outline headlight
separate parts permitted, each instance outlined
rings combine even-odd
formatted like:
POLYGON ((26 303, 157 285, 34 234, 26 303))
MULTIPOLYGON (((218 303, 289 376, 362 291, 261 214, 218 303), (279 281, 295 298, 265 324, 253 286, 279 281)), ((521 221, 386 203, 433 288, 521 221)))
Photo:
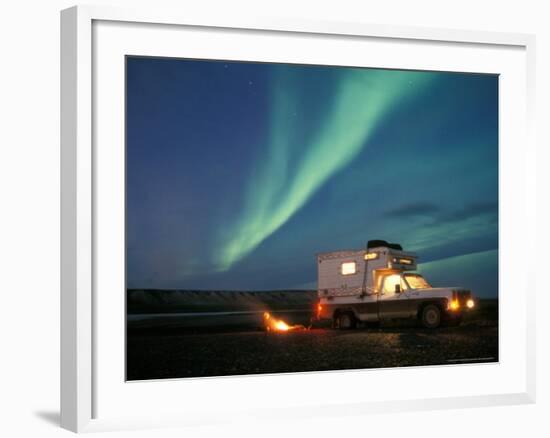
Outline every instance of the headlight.
POLYGON ((448 306, 450 310, 458 310, 460 306, 458 301, 457 300, 454 300, 450 301, 448 306))
POLYGON ((474 300, 472 299, 468 299, 466 303, 466 306, 471 309, 472 308, 475 306, 474 300))

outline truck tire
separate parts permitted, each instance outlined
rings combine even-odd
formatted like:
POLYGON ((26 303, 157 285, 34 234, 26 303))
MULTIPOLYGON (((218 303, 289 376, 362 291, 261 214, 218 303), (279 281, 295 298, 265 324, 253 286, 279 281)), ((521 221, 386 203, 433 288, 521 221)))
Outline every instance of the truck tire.
POLYGON ((356 324, 355 316, 350 312, 343 312, 339 314, 338 314, 336 318, 336 327, 342 330, 347 330, 355 328, 356 324))
POLYGON ((428 304, 422 309, 421 318, 421 322, 424 328, 433 329, 439 327, 441 323, 441 317, 442 317, 440 308, 434 304, 428 304))

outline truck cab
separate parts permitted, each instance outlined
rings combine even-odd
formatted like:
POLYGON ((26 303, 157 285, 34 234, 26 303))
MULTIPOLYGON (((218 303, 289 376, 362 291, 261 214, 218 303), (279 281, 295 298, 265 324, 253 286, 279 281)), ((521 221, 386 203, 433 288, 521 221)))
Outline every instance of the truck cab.
POLYGON ((354 328, 358 322, 378 322, 388 320, 415 320, 427 328, 435 328, 445 323, 459 324, 463 314, 473 308, 475 304, 471 291, 460 287, 433 288, 424 277, 415 272, 417 255, 413 253, 403 251, 400 245, 378 240, 369 242, 365 250, 352 250, 336 251, 317 255, 318 273, 318 294, 317 319, 332 319, 334 327, 345 329, 354 328))

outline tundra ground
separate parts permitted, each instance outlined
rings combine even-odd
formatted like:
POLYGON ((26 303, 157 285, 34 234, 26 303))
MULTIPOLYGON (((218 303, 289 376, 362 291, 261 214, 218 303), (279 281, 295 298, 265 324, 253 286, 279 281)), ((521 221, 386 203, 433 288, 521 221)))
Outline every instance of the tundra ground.
POLYGON ((403 327, 362 328, 354 330, 342 331, 326 328, 314 328, 310 330, 281 333, 267 333, 256 329, 221 332, 193 331, 188 329, 144 330, 129 330, 127 341, 127 379, 134 380, 295 372, 456 364, 498 361, 498 324, 485 321, 471 321, 457 327, 447 327, 431 330, 414 327, 403 327))

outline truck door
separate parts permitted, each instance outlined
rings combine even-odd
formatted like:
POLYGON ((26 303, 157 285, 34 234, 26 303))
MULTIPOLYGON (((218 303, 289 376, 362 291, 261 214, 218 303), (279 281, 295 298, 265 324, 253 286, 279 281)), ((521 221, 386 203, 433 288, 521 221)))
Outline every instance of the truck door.
POLYGON ((403 280, 400 274, 390 274, 382 277, 379 292, 379 313, 380 319, 388 319, 405 318, 409 317, 411 303, 406 293, 406 284, 403 280), (401 292, 396 291, 396 286, 399 286, 401 292))

